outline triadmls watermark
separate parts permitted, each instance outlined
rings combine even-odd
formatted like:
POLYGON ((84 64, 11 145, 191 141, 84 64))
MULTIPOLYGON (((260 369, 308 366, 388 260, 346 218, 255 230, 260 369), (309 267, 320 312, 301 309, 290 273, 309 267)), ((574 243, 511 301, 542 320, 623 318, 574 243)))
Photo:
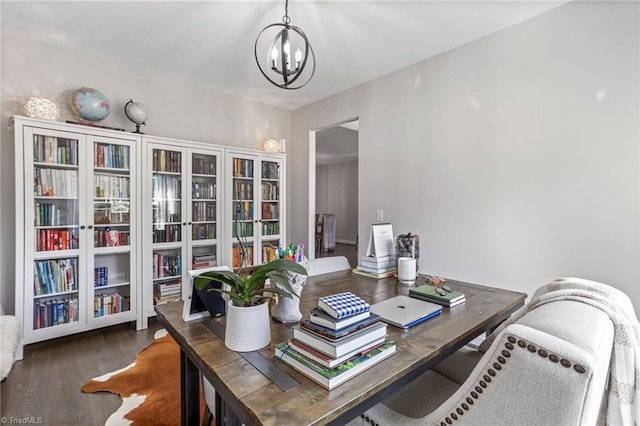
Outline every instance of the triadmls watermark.
POLYGON ((25 425, 36 424, 44 424, 43 417, 37 416, 27 416, 19 417, 9 416, 5 416, 0 418, 0 423, 4 425, 5 424, 13 425, 14 424, 21 424, 25 425))

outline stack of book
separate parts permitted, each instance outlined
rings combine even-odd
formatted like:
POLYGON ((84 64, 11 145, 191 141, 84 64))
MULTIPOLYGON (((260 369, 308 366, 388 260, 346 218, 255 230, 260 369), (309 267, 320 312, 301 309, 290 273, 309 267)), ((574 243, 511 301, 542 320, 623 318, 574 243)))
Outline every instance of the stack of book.
POLYGON ((370 312, 368 303, 352 293, 347 292, 324 297, 318 299, 318 307, 311 311, 309 320, 304 320, 293 327, 293 339, 276 345, 275 355, 282 361, 329 390, 335 387, 381 361, 396 352, 396 343, 387 339, 387 325, 381 321, 379 316, 370 312))
POLYGON ((386 256, 382 257, 368 256, 364 255, 357 266, 358 267, 353 269, 354 273, 375 278, 385 278, 394 276, 397 272, 396 262, 394 256, 386 256))
POLYGON ((415 298, 439 304, 450 308, 461 304, 465 302, 465 296, 462 292, 454 290, 449 292, 443 289, 439 292, 435 289, 442 288, 430 285, 424 285, 417 287, 409 289, 409 296, 415 298))
POLYGON ((154 301, 156 305, 177 301, 181 301, 181 283, 178 281, 169 281, 171 282, 158 283, 154 284, 154 301))

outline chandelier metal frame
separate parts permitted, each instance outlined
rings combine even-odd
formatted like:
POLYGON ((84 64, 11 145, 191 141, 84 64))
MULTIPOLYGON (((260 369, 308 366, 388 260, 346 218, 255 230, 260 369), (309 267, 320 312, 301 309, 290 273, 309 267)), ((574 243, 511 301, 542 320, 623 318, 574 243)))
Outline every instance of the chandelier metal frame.
POLYGON ((313 50, 305 33, 297 26, 290 25, 291 20, 288 14, 288 0, 285 0, 285 14, 282 19, 284 23, 275 23, 267 26, 261 30, 256 39, 254 46, 254 55, 260 71, 267 80, 274 85, 282 89, 293 90, 303 87, 309 83, 315 73, 315 56, 313 50), (273 52, 272 55, 270 70, 278 74, 282 78, 282 82, 278 82, 268 75, 268 71, 263 68, 258 56, 258 46, 261 36, 270 29, 281 27, 281 28, 271 43, 268 52, 273 52), (289 30, 295 32, 304 42, 304 55, 298 55, 299 50, 295 57, 295 68, 291 69, 291 59, 289 30), (302 75, 308 62, 310 53, 313 67, 309 76, 303 83, 296 86, 293 85, 302 75))

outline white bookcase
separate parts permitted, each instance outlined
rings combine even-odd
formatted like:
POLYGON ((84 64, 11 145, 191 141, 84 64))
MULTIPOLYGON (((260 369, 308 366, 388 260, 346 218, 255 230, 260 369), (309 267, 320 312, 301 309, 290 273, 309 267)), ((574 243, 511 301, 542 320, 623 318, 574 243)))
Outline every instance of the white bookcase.
POLYGON ((182 285, 189 282, 189 270, 220 265, 239 267, 240 238, 244 244, 247 266, 269 262, 279 244, 285 245, 285 154, 269 154, 259 151, 135 134, 86 126, 19 117, 14 117, 16 169, 16 313, 23 323, 23 345, 119 323, 135 321, 138 329, 147 328, 148 318, 155 315, 154 304, 181 300, 182 285))
POLYGON ((223 264, 221 248, 223 239, 221 229, 222 219, 223 169, 224 147, 192 142, 149 137, 144 137, 146 159, 144 169, 144 182, 143 196, 145 207, 144 215, 143 248, 143 327, 147 327, 148 317, 155 316, 154 305, 161 303, 181 301, 182 286, 189 281, 188 270, 223 264))
POLYGON ((128 133, 95 129, 89 127, 16 117, 14 122, 16 166, 16 314, 23 325, 23 345, 92 329, 139 319, 139 275, 137 261, 140 244, 138 229, 140 184, 138 176, 140 137, 128 133))
POLYGON ((275 251, 280 245, 287 246, 285 227, 285 178, 284 155, 228 148, 227 153, 227 177, 228 181, 226 199, 231 200, 226 207, 228 212, 226 229, 229 251, 228 264, 235 269, 241 265, 248 266, 263 264, 275 258, 275 251))

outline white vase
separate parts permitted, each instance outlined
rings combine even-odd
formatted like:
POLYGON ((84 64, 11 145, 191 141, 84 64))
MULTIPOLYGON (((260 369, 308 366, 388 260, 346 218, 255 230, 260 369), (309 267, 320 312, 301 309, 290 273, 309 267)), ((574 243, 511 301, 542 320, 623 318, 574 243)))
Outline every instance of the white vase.
POLYGON ((246 352, 258 350, 270 344, 271 340, 269 308, 269 304, 266 302, 256 306, 246 307, 240 307, 233 305, 231 300, 227 305, 226 319, 225 346, 229 349, 238 352, 246 352))

